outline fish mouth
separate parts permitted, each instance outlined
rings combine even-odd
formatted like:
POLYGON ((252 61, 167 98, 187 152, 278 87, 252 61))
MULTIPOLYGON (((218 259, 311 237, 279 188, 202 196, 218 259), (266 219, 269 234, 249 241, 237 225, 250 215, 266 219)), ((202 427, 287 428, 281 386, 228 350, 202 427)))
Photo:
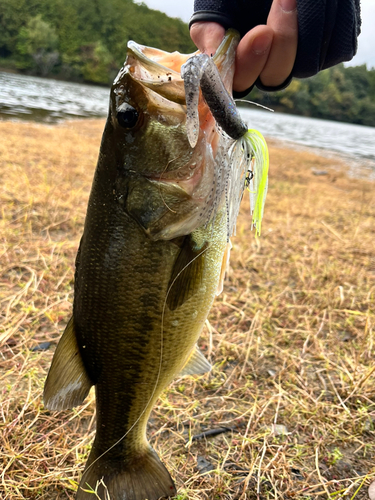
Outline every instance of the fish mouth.
MULTIPOLYGON (((181 77, 181 68, 190 57, 199 54, 199 50, 191 54, 182 54, 176 51, 171 53, 139 44, 133 41, 129 41, 127 58, 124 70, 135 84, 143 88, 154 111, 159 104, 164 109, 169 108, 169 112, 179 117, 183 125, 186 121, 186 105, 184 81, 181 77)), ((215 156, 219 140, 214 118, 201 95, 199 107, 200 129, 200 145, 194 148, 190 148, 192 155, 189 159, 185 158, 184 164, 175 168, 176 162, 170 161, 163 172, 144 172, 145 177, 154 182, 172 183, 181 187, 190 194, 203 174, 196 171, 201 170, 204 164, 205 150, 209 147, 215 156)), ((230 93, 232 89, 235 52, 239 39, 239 33, 234 30, 228 30, 212 59, 219 69, 224 84, 230 93)))
MULTIPOLYGON (((125 145, 124 154, 119 157, 121 173, 116 191, 126 193, 126 211, 146 232, 153 239, 170 239, 187 234, 212 220, 222 206, 225 193, 221 169, 225 154, 226 140, 216 126, 215 120, 208 106, 201 95, 198 102, 199 125, 199 137, 196 146, 191 148, 186 131, 186 116, 185 83, 180 74, 182 65, 198 52, 191 54, 169 53, 129 41, 126 61, 115 80, 111 96, 111 113, 116 141, 125 145), (133 129, 123 131, 116 122, 116 114, 124 103, 135 109, 141 118, 133 129), (140 144, 141 155, 135 147, 140 144)), ((229 92, 232 88, 235 54, 239 38, 238 33, 229 29, 213 58, 220 72, 221 79, 229 92)))
POLYGON ((178 52, 169 53, 158 49, 144 46, 133 41, 129 41, 126 64, 115 80, 115 85, 127 72, 134 82, 137 82, 170 101, 177 104, 186 104, 185 98, 184 83, 180 74, 181 67, 192 54, 181 54, 178 52))
MULTIPOLYGON (((114 82, 115 84, 127 73, 135 81, 155 92, 165 98, 174 103, 186 105, 184 83, 181 77, 181 68, 189 58, 200 53, 200 50, 190 54, 182 54, 177 51, 170 53, 155 48, 144 46, 133 41, 129 41, 127 46, 128 50, 126 63, 114 82)), ((212 59, 221 71, 225 62, 228 58, 228 52, 235 50, 239 39, 239 34, 234 30, 231 29, 227 31, 225 36, 212 59)), ((233 71, 231 68, 227 68, 221 75, 224 83, 231 90, 233 71)))

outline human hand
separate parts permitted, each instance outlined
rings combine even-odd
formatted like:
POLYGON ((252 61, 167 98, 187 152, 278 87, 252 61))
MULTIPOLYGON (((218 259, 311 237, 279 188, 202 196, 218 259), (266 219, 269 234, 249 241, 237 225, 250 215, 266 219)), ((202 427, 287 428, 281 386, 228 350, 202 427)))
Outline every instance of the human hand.
MULTIPOLYGON (((271 87, 280 86, 289 76, 292 71, 297 51, 298 34, 297 13, 297 5, 296 0, 274 0, 267 20, 267 25, 259 25, 250 30, 241 40, 237 49, 236 58, 236 66, 233 85, 233 89, 238 92, 242 92, 252 86, 259 76, 262 86, 271 87)), ((198 22, 191 25, 190 36, 200 51, 210 55, 215 53, 224 36, 225 30, 221 25, 213 22, 198 22)))

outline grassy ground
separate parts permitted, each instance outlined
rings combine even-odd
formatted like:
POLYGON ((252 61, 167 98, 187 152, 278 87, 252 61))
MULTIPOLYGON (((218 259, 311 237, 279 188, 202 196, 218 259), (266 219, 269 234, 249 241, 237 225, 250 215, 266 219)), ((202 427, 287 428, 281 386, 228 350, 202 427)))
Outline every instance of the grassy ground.
MULTIPOLYGON (((164 393, 154 410, 149 429, 151 441, 176 480, 181 500, 220 500, 352 498, 365 500, 369 483, 375 478, 375 302, 375 188, 371 181, 347 179, 344 174, 345 166, 312 154, 284 149, 271 145, 270 186, 261 240, 256 240, 249 230, 248 204, 246 200, 239 219, 228 278, 223 293, 216 301, 199 344, 214 366, 212 374, 179 380, 164 393), (200 432, 225 427, 228 431, 217 436, 194 439, 200 432), (326 176, 314 176, 312 169, 329 171, 326 176)), ((54 126, 0 122, 0 304, 0 495, 1 499, 72 499, 94 434, 95 422, 93 397, 82 407, 59 413, 45 411, 41 397, 44 380, 57 342, 70 315, 74 263, 104 121, 86 121, 54 126), (51 342, 50 349, 40 351, 43 342, 51 342)))

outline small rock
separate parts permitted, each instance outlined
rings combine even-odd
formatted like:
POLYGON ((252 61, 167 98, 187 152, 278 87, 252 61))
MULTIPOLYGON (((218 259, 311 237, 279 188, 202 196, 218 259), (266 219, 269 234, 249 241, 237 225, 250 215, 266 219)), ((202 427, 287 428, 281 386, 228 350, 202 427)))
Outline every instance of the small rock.
POLYGON ((356 337, 350 332, 342 332, 341 337, 342 341, 347 342, 348 342, 354 339, 356 337))
POLYGON ((31 351, 35 352, 37 351, 41 351, 48 350, 51 345, 51 342, 43 342, 31 348, 31 351))
POLYGON ((365 422, 364 426, 364 430, 366 431, 370 431, 374 430, 375 425, 375 421, 369 419, 365 422))
POLYGON ((249 474, 249 470, 241 467, 237 464, 233 463, 231 463, 230 462, 225 464, 224 469, 228 472, 232 473, 233 475, 246 476, 249 474))
POLYGON ((368 491, 368 495, 370 500, 375 500, 375 481, 373 481, 370 485, 368 491))
POLYGON ((338 460, 335 465, 337 470, 341 472, 350 472, 352 468, 352 464, 343 460, 338 460))
POLYGON ((276 284, 275 283, 274 281, 267 281, 264 285, 264 286, 268 287, 272 287, 276 284))
POLYGON ((202 456, 198 456, 197 459, 197 468, 200 473, 206 473, 215 469, 215 467, 208 461, 202 456))
POLYGON ((313 169, 312 171, 313 175, 319 176, 323 176, 328 175, 329 172, 325 170, 319 170, 313 169))
POLYGON ((304 476, 302 475, 300 470, 295 468, 291 468, 291 472, 295 479, 299 480, 303 480, 304 478, 304 476))
POLYGON ((288 430, 286 426, 279 424, 272 424, 271 427, 272 433, 277 436, 278 435, 287 435, 291 434, 288 430))

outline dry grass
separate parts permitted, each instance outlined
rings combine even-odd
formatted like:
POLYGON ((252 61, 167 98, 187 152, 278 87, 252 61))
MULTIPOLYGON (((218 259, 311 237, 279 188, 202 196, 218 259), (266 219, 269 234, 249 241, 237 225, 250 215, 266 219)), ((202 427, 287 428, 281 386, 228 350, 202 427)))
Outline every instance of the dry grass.
MULTIPOLYGON (((202 377, 178 380, 161 398, 150 421, 150 439, 176 480, 181 500, 367 498, 367 487, 375 475, 375 392, 374 375, 375 337, 375 189, 370 181, 348 179, 329 159, 272 146, 270 185, 261 240, 256 240, 250 230, 245 201, 232 251, 231 267, 223 294, 217 299, 201 339, 201 347, 214 365, 213 373, 202 377), (193 436, 218 426, 232 429, 216 437, 193 441, 193 436), (313 176, 311 168, 328 170, 328 176, 313 176)), ((1 320, 0 341, 0 499, 72 499, 94 432, 94 404, 92 396, 84 407, 58 414, 44 410, 41 398, 43 384, 58 339, 70 315, 74 259, 82 229, 86 205, 104 122, 84 121, 55 126, 0 122, 1 277, 0 286, 1 320), (50 350, 32 350, 44 342, 51 342, 50 350)))

